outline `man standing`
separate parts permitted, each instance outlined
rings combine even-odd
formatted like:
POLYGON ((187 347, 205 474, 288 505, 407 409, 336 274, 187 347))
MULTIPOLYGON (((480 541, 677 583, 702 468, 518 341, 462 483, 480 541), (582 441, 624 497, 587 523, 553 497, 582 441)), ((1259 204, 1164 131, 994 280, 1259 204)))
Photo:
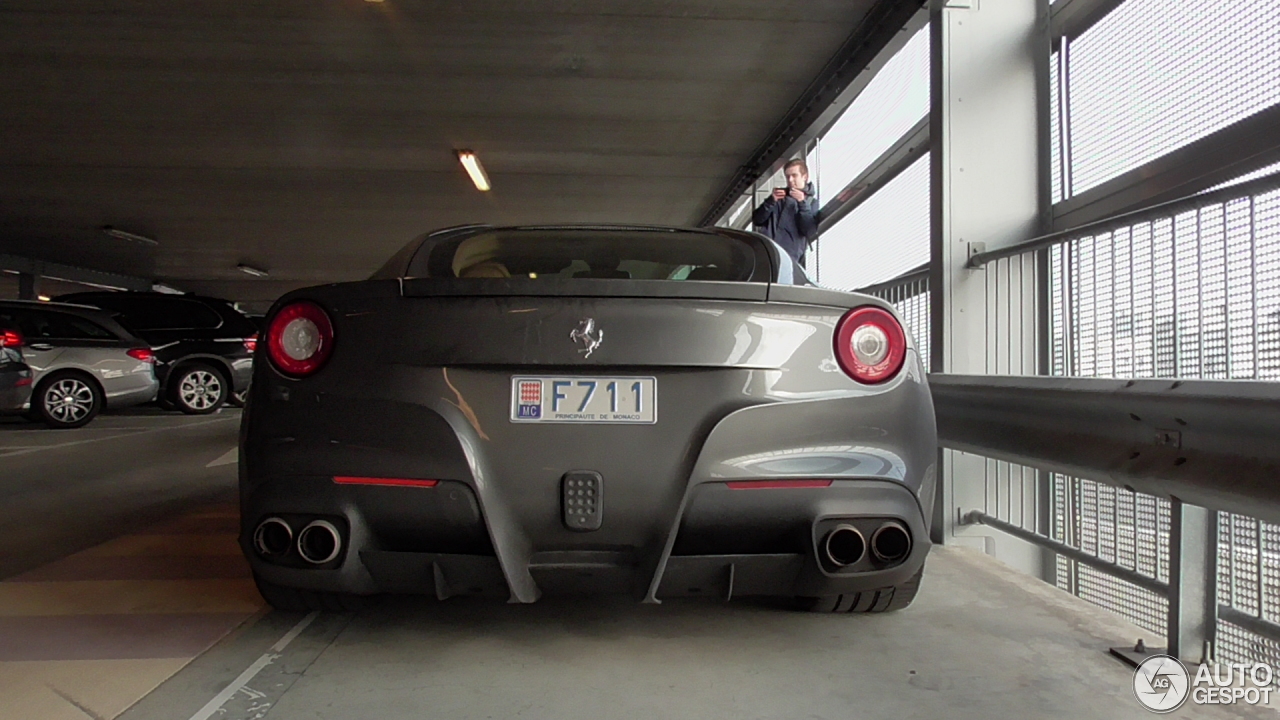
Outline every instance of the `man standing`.
POLYGON ((784 173, 787 183, 786 187, 778 188, 755 209, 753 219, 756 231, 773 239, 803 268, 804 256, 809 243, 817 234, 818 210, 813 185, 809 182, 807 166, 803 160, 795 159, 785 164, 784 173))

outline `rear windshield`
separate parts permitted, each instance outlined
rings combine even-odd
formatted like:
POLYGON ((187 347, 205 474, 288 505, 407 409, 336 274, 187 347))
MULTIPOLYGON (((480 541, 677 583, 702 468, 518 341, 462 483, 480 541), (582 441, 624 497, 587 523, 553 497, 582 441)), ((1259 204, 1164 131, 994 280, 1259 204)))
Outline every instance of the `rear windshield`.
POLYGON ((488 278, 568 279, 576 278, 650 280, 696 280, 747 281, 752 277, 755 260, 753 249, 742 241, 709 233, 630 230, 498 230, 424 246, 410 264, 407 275, 415 277, 481 279, 488 278))

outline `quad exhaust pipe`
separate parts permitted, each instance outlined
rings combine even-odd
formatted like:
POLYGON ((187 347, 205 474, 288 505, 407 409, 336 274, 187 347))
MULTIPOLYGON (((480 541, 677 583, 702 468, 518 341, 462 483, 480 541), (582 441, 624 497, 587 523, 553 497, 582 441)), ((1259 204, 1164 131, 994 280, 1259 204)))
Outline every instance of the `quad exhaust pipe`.
POLYGON ((873 534, 871 540, 871 550, 875 558, 882 563, 894 563, 899 562, 906 558, 910 553, 912 545, 910 534, 899 522, 889 521, 881 525, 873 534))
POLYGON ((315 565, 322 565, 332 561, 339 555, 342 547, 342 542, 340 534, 334 525, 324 520, 315 520, 310 523, 298 534, 297 543, 298 554, 306 561, 315 565))
POLYGON ((826 559, 833 565, 837 567, 843 567, 855 564, 865 556, 866 550, 866 543, 863 534, 854 525, 842 524, 829 531, 823 540, 822 547, 826 559))
POLYGON ((293 544, 293 530, 283 519, 276 517, 269 517, 260 523, 254 531, 253 540, 254 547, 261 556, 269 558, 277 558, 287 554, 293 544))

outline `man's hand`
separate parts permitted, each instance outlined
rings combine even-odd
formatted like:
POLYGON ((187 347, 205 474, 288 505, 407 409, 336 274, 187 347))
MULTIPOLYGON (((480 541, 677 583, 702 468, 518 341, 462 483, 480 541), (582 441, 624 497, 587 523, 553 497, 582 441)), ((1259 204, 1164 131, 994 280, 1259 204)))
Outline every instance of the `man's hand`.
POLYGON ((802 191, 793 188, 789 190, 788 194, 794 199, 798 202, 803 202, 806 198, 806 194, 802 191))
POLYGON ((775 188, 772 194, 772 198, 776 201, 780 201, 784 199, 787 195, 787 190, 782 188, 775 188))

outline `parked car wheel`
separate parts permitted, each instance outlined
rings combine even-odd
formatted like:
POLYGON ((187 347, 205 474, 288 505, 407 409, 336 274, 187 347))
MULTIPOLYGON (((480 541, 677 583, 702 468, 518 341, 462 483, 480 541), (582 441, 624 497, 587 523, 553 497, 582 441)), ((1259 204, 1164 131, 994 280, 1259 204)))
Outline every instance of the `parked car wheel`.
POLYGON ((103 395, 97 384, 86 376, 73 372, 56 372, 41 381, 32 398, 33 413, 49 427, 57 429, 68 429, 82 427, 94 419, 104 405, 103 395))
POLYGON ((170 383, 170 402, 185 414, 200 415, 214 413, 225 404, 230 394, 230 387, 223 375, 211 366, 203 363, 195 363, 180 368, 170 383))

